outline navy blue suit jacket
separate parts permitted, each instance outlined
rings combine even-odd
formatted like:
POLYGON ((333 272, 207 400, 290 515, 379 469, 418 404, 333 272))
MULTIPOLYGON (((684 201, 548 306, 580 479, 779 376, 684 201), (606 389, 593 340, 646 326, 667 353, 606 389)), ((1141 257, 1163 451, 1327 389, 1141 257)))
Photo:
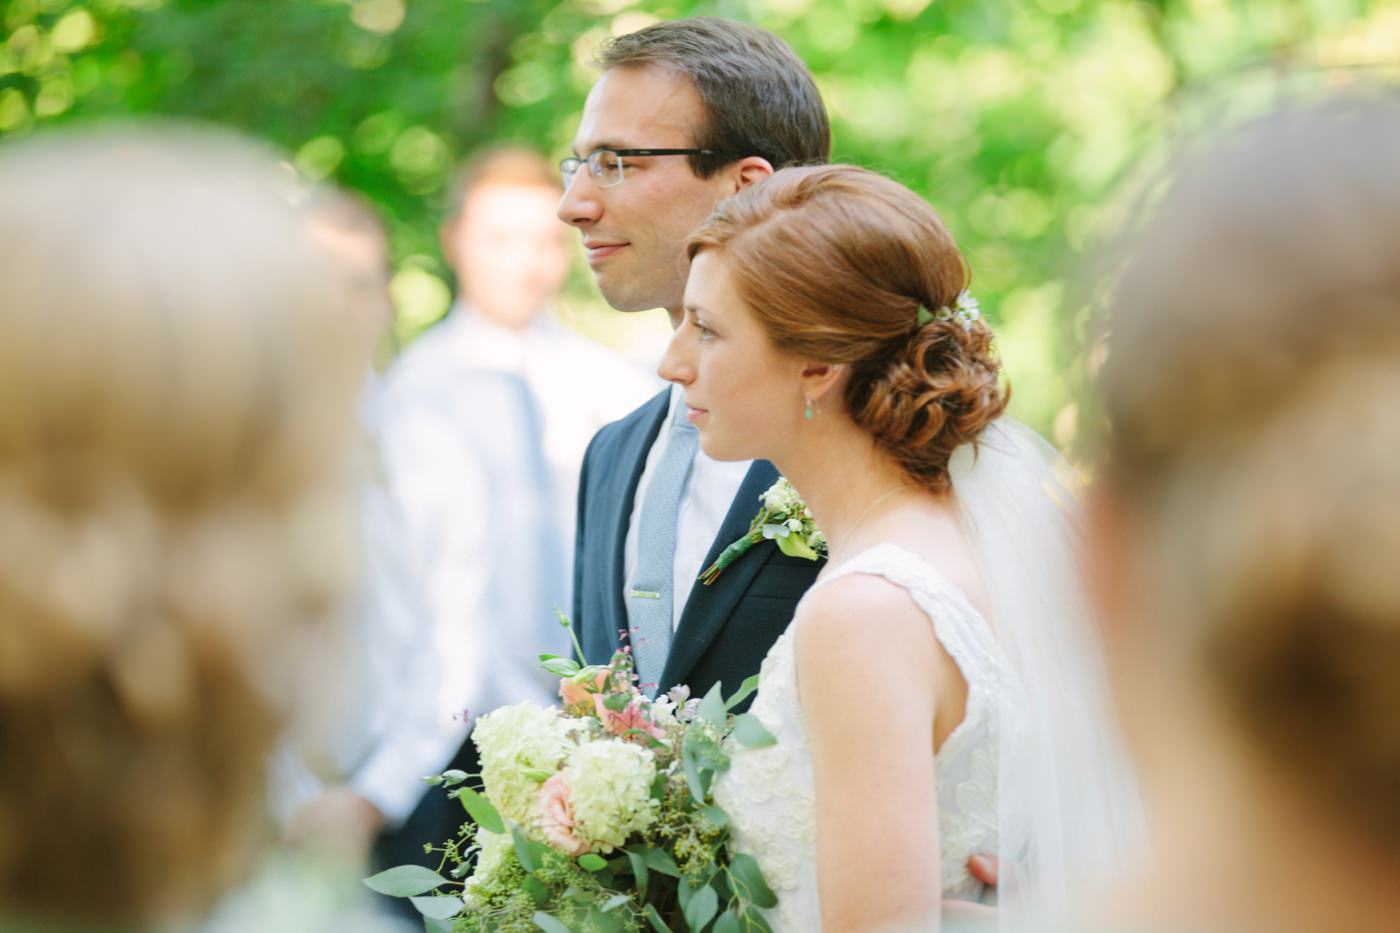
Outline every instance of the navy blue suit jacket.
MULTIPOLYGON (((682 612, 659 687, 662 692, 677 684, 688 684, 694 696, 702 696, 718 681, 727 697, 749 676, 756 674, 770 647, 791 621, 798 600, 813 582, 823 562, 787 557, 770 541, 763 541, 729 566, 711 586, 696 583, 682 612)), ((622 645, 618 635, 629 627, 624 599, 624 547, 637 489, 649 451, 665 419, 670 397, 669 388, 623 419, 604 427, 593 439, 584 458, 580 480, 574 574, 573 617, 587 663, 602 664, 622 645)), ((779 476, 768 461, 756 461, 746 476, 704 561, 708 567, 726 546, 745 534, 760 506, 760 496, 779 476)))

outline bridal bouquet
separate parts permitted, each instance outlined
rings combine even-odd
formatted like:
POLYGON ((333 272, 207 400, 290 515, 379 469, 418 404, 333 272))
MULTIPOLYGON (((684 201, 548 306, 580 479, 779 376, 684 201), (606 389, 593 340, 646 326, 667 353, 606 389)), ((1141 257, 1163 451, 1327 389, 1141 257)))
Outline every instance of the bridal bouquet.
POLYGON ((729 713, 757 686, 752 677, 726 702, 717 685, 702 699, 691 699, 683 686, 653 700, 637 689, 631 655, 624 649, 607 666, 581 666, 569 658, 541 655, 543 667, 560 678, 561 707, 545 708, 526 703, 500 708, 480 718, 472 734, 481 759, 481 794, 465 784, 469 775, 453 771, 428 779, 462 802, 473 823, 444 847, 440 871, 401 865, 366 880, 380 893, 410 897, 433 928, 460 933, 479 931, 712 931, 769 930, 758 910, 777 903, 753 858, 728 848, 727 816, 711 800, 711 783, 729 764, 725 739, 757 748, 775 741, 754 715, 729 713))

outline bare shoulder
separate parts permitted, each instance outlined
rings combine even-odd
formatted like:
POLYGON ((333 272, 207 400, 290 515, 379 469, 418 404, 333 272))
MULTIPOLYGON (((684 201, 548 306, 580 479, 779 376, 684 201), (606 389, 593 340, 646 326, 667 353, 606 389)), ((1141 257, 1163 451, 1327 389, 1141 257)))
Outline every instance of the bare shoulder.
POLYGON ((935 640, 928 618, 905 589, 876 574, 853 573, 832 581, 811 592, 802 603, 794 621, 800 653, 848 652, 857 644, 864 646, 862 653, 897 654, 910 650, 935 650, 935 640))

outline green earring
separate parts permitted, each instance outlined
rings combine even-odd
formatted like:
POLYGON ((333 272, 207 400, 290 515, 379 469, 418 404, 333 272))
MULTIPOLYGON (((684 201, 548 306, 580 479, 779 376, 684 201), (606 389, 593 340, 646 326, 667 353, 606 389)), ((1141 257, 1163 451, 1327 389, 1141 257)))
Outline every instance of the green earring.
POLYGON ((807 399, 804 411, 804 417, 807 421, 813 419, 814 415, 814 407, 812 399, 807 399))

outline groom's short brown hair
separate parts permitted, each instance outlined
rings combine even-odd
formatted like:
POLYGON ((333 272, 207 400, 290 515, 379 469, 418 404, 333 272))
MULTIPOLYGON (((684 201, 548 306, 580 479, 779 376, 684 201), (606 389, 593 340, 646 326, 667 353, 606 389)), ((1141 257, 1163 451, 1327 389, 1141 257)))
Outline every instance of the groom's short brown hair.
POLYGON ((694 145, 720 154, 689 156, 693 172, 705 179, 735 159, 755 155, 765 158, 776 169, 796 165, 821 164, 830 161, 830 128, 825 106, 808 68, 780 37, 754 26, 715 18, 698 17, 660 23, 609 41, 599 53, 598 62, 603 69, 655 64, 692 81, 708 115, 703 125, 695 128, 694 145))

